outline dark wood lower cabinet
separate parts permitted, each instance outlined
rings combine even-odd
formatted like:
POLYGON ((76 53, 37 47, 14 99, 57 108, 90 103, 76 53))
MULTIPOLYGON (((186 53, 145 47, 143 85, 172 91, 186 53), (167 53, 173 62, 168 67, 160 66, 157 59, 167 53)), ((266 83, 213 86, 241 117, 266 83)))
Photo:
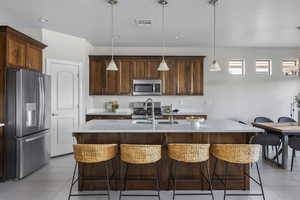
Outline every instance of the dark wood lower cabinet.
MULTIPOLYGON (((167 154, 167 143, 196 143, 213 144, 217 143, 232 144, 244 144, 249 142, 249 140, 253 133, 112 133, 108 134, 100 133, 77 133, 74 134, 79 144, 109 144, 113 143, 118 144, 126 143, 131 144, 162 144, 163 146, 162 159, 160 163, 160 181, 161 189, 164 190, 173 189, 168 187, 168 180, 170 176, 170 170, 172 165, 172 161, 167 154)), ((208 184, 200 177, 200 168, 199 164, 194 164, 180 163, 177 170, 177 188, 187 190, 208 190, 208 184)), ((245 190, 249 189, 249 178, 242 175, 246 172, 249 173, 249 165, 230 165, 229 172, 228 189, 239 190, 245 190)), ((128 175, 131 178, 153 178, 155 174, 155 168, 151 165, 130 165, 128 175)), ((103 177, 104 179, 105 171, 102 163, 97 164, 80 164, 79 166, 80 172, 83 177, 103 177)), ((115 172, 115 176, 111 182, 112 189, 119 190, 121 186, 120 178, 123 174, 123 165, 118 156, 112 161, 111 167, 115 172)), ((154 189, 153 182, 145 181, 135 181, 128 183, 128 189, 133 190, 147 190, 154 189)), ((105 189, 106 185, 96 182, 79 180, 79 190, 98 190, 105 189)), ((216 174, 221 177, 224 177, 224 162, 218 161, 216 174)), ((218 180, 214 180, 213 185, 214 189, 223 189, 224 187, 218 180)), ((208 162, 212 174, 215 158, 211 156, 208 162)))
POLYGON ((4 128, 2 127, 0 127, 0 181, 3 180, 4 180, 4 165, 5 167, 4 162, 4 130, 3 132, 4 128))

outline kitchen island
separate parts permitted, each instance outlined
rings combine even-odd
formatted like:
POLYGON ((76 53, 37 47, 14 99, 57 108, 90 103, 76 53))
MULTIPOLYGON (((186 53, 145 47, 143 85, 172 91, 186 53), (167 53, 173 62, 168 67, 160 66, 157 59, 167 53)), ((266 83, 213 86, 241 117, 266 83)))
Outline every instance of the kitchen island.
MULTIPOLYGON (((161 165, 160 181, 161 189, 170 190, 168 182, 172 162, 167 155, 167 144, 172 143, 191 143, 214 144, 247 144, 252 136, 264 130, 229 120, 208 120, 200 126, 195 126, 186 120, 176 120, 177 124, 168 124, 168 121, 161 120, 159 124, 153 125, 143 121, 125 120, 93 120, 88 122, 80 128, 73 131, 73 135, 79 144, 139 144, 159 144, 163 145, 161 165)), ((186 164, 180 163, 177 174, 178 178, 177 185, 177 189, 192 190, 205 190, 209 187, 204 180, 202 180, 198 164, 186 164)), ((230 176, 230 180, 228 180, 228 186, 230 189, 243 190, 249 189, 249 178, 243 176, 244 172, 249 172, 249 165, 237 165, 231 167, 229 172, 230 176)), ((142 165, 144 166, 131 166, 128 173, 129 178, 150 178, 154 176, 155 172, 153 166, 142 165)), ((80 172, 83 177, 100 177, 104 175, 104 170, 101 166, 94 164, 88 165, 79 165, 80 172)), ((123 173, 123 166, 118 157, 111 162, 115 172, 111 182, 112 188, 117 190, 121 188, 120 177, 123 173)), ((79 190, 91 190, 104 189, 105 186, 93 181, 79 180, 79 190)), ((136 181, 128 184, 128 189, 137 190, 142 190, 153 189, 153 183, 148 181, 136 181)), ((219 161, 216 172, 218 176, 222 177, 224 173, 224 163, 219 161)), ((213 180, 213 185, 214 189, 223 189, 223 185, 217 180, 213 180)), ((213 171, 215 159, 211 156, 209 163, 210 170, 213 171)))

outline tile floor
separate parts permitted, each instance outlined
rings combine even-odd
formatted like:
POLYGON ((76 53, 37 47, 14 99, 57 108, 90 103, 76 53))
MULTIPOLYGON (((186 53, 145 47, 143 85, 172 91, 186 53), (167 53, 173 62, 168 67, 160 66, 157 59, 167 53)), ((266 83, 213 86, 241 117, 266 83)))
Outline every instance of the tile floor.
MULTIPOLYGON (((0 200, 67 200, 67 196, 72 174, 74 161, 72 155, 52 159, 49 165, 46 166, 30 176, 20 181, 11 181, 3 183, 0 183, 0 200)), ((296 157, 295 170, 291 173, 290 171, 277 168, 268 163, 260 163, 266 196, 267 200, 300 200, 300 153, 297 160, 296 157)), ((195 197, 187 196, 188 197, 178 196, 175 200, 212 199, 209 197, 200 196, 195 197)), ((161 200, 171 200, 171 192, 163 191, 161 200)), ((263 199, 259 197, 231 197, 227 199, 237 200, 242 199, 263 199)), ((79 198, 75 197, 71 200, 83 199, 85 200, 96 199, 106 199, 102 197, 83 197, 79 198)), ((215 191, 215 200, 223 199, 223 191, 215 191)), ((137 197, 135 198, 125 197, 124 200, 155 199, 155 198, 143 197, 137 197)), ((118 200, 118 192, 112 192, 112 200, 118 200)), ((258 189, 255 185, 253 190, 254 192, 258 189)))

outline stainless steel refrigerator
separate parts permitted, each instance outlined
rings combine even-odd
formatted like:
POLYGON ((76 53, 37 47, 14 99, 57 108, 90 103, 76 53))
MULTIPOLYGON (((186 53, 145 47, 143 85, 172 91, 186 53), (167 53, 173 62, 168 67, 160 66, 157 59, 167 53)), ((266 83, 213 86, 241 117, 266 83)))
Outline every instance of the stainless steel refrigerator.
POLYGON ((5 129, 6 137, 7 179, 21 179, 35 171, 48 163, 50 155, 49 148, 49 138, 51 102, 51 81, 50 76, 37 72, 27 70, 7 69, 6 74, 6 124, 5 129))

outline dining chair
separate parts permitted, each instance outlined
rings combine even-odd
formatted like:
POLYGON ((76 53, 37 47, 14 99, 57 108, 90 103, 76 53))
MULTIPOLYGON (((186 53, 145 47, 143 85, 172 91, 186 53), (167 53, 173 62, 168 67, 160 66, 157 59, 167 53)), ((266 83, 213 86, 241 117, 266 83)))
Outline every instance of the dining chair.
MULTIPOLYGON (((292 156, 291 165, 291 169, 289 170, 293 171, 294 160, 296 156, 296 151, 300 151, 300 137, 298 136, 289 136, 288 143, 289 147, 292 148, 293 151, 292 156)), ((296 122, 295 120, 289 117, 280 117, 278 120, 279 123, 291 123, 296 122)))
POLYGON ((278 119, 278 123, 290 123, 297 122, 295 120, 289 117, 281 117, 279 118, 278 119))
MULTIPOLYGON (((279 163, 278 158, 279 150, 278 150, 281 144, 281 138, 277 134, 270 131, 266 131, 265 134, 260 135, 252 138, 250 142, 252 144, 259 144, 263 146, 263 156, 265 160, 267 159, 268 151, 268 146, 272 146, 273 151, 275 146, 275 148, 276 154, 274 158, 276 158, 278 165, 279 163)), ((264 123, 273 122, 272 120, 266 117, 256 117, 254 120, 255 123, 264 123)))

